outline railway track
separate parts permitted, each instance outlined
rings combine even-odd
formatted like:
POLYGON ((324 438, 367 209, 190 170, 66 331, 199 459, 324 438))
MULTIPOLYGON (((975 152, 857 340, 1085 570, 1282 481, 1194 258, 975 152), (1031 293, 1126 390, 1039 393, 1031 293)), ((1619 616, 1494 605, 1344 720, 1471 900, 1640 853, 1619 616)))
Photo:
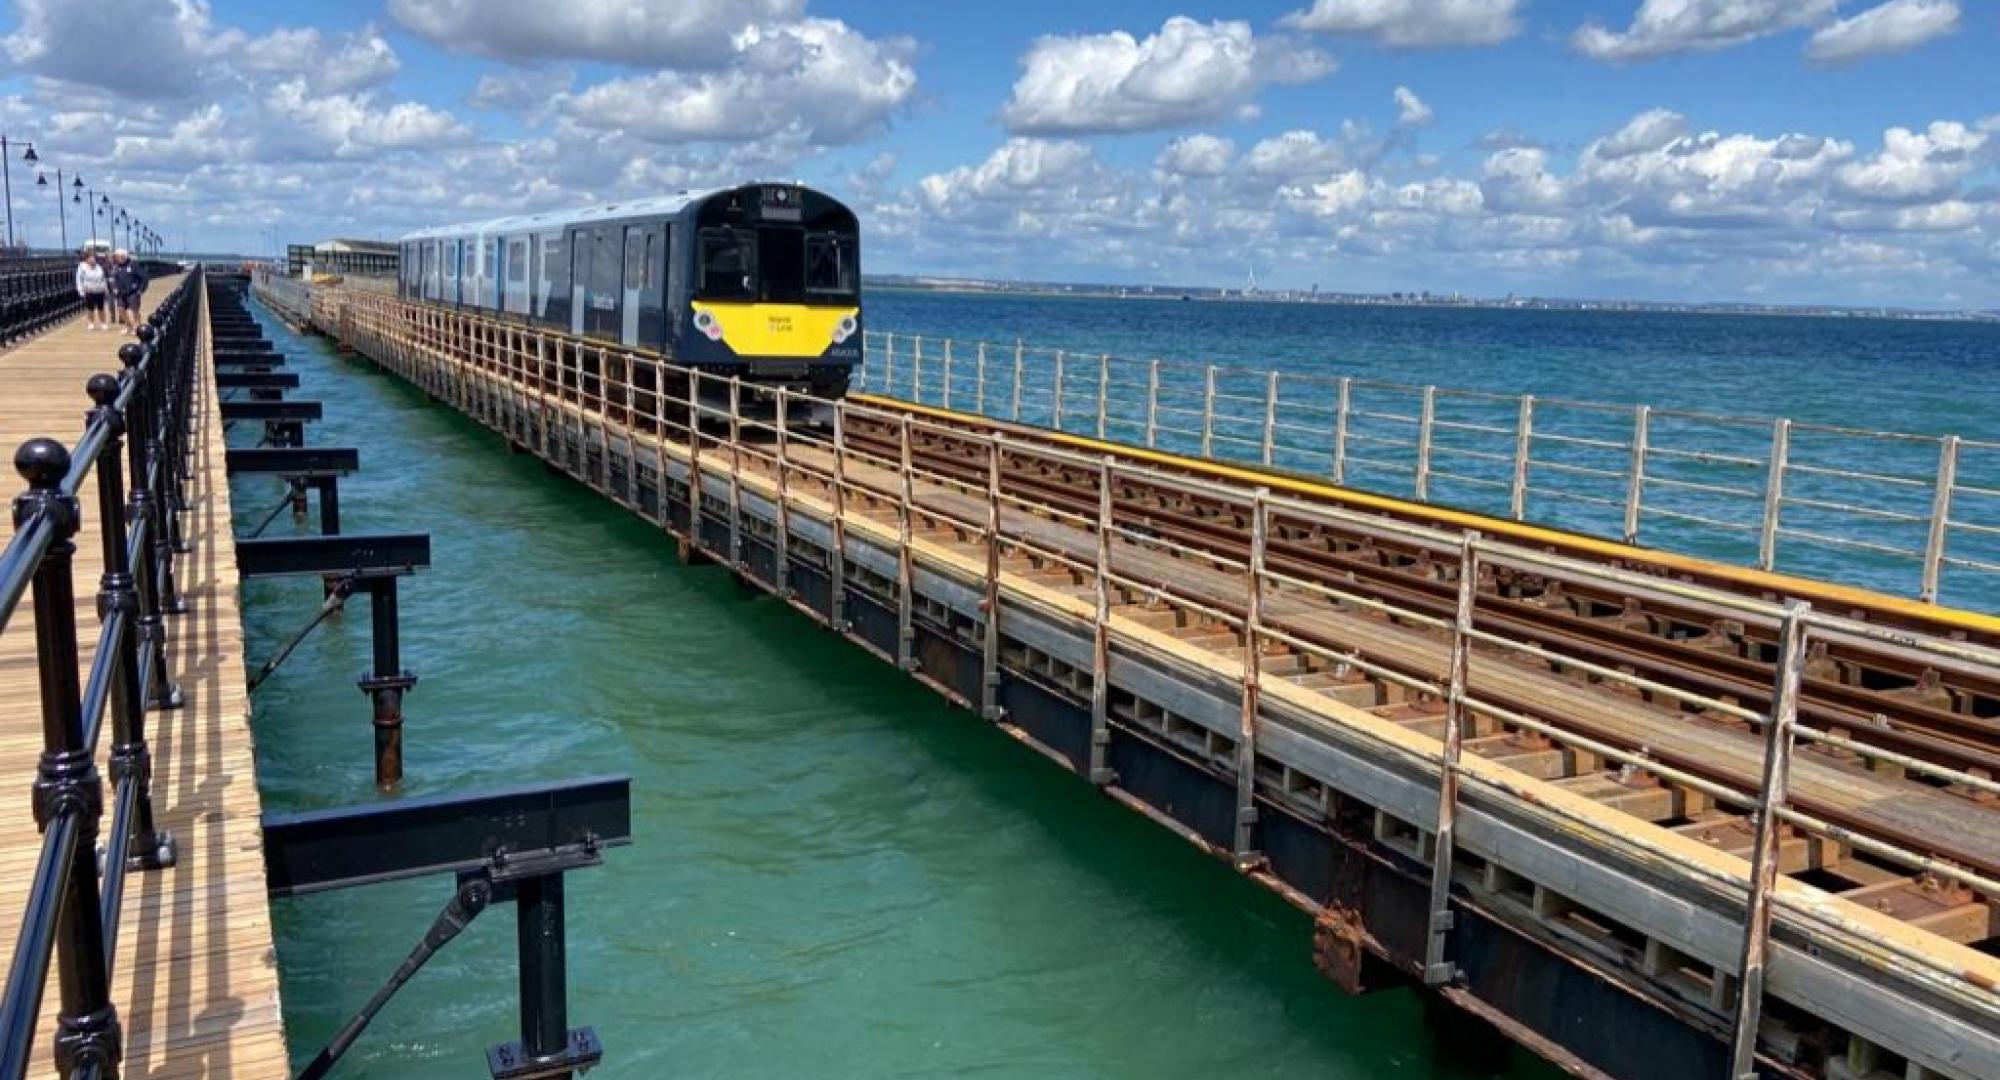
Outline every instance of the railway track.
MULTIPOLYGON (((1768 707, 1777 642, 1746 627, 1692 608, 1585 590, 1505 567, 1479 584, 1478 626, 1525 637, 1561 640, 1565 654, 1632 672, 1691 693, 1732 699, 1748 708, 1768 707)), ((1840 731, 1861 742, 1990 778, 2000 774, 2000 672, 1992 677, 1917 666, 1904 657, 1848 646, 1822 649, 1808 664, 1801 719, 1823 730, 1840 731)), ((1268 564, 1290 575, 1355 591, 1396 607, 1440 618, 1451 615, 1457 590, 1456 566, 1414 548, 1336 532, 1320 522, 1295 522, 1273 515, 1268 564)), ((1123 478, 1113 498, 1118 519, 1185 546, 1239 562, 1248 557, 1248 523, 1238 511, 1174 490, 1123 478)), ((1009 474, 1010 485, 1070 514, 1095 517, 1098 501, 1096 473, 1044 458, 1009 474)), ((984 442, 949 438, 933 421, 917 431, 913 451, 922 468, 967 484, 984 484, 984 442)), ((888 461, 900 451, 894 426, 882 421, 851 424, 849 442, 888 461)), ((1944 626, 1911 626, 1907 615, 1863 611, 1863 618, 1921 632, 1948 632, 1944 626)), ((1006 425, 1008 438, 1032 442, 1045 438, 1033 429, 1006 425)), ((1658 570, 1635 557, 1622 568, 1650 572, 1658 570)), ((993 428, 968 420, 965 430, 984 434, 993 428)), ((2000 641, 1971 637, 1974 644, 1995 645, 2000 641)))
MULTIPOLYGON (((1497 566, 1477 582, 1473 624, 1480 630, 1538 644, 1554 658, 1536 662, 1474 647, 1474 682, 1507 707, 1753 797, 1761 745, 1748 724, 1664 693, 1646 693, 1598 676, 1573 660, 1638 676, 1663 687, 1756 710, 1769 707, 1777 647, 1770 635, 1692 604, 1585 589, 1516 567, 1497 566), (1603 723, 1607 693, 1673 727, 1652 731, 1603 723), (1550 674, 1590 695, 1573 698, 1551 689, 1550 674), (1677 728, 1690 737, 1678 746, 1657 733, 1677 728)), ((1800 723, 1874 749, 1963 772, 1973 781, 1959 784, 1819 744, 1801 746, 1802 760, 1824 791, 1850 786, 1857 797, 1817 797, 1813 783, 1794 793, 1794 804, 1852 834, 1871 837, 1990 878, 2000 874, 2000 846, 1989 843, 2000 809, 1989 784, 2000 761, 1996 681, 1975 669, 1925 664, 1898 650, 1856 642, 1834 642, 1810 657, 1800 703, 1800 723), (1902 793, 1929 793, 1926 813, 1900 816, 1884 809, 1902 793), (1955 830, 1945 824, 1957 812, 1982 828, 1955 830)), ((1162 595, 1189 592, 1201 555, 1236 564, 1248 555, 1250 525, 1237 506, 1121 474, 1111 496, 1118 525, 1191 553, 1178 559, 1119 561, 1119 576, 1143 587, 1120 587, 1113 607, 1217 652, 1241 651, 1241 633, 1226 621, 1163 610, 1162 595)), ((1747 855, 1754 834, 1748 815, 1475 712, 1467 749, 1731 852, 1747 855)), ((1432 620, 1449 620, 1458 590, 1457 565, 1419 549, 1272 512, 1265 564, 1274 574, 1327 586, 1432 620)), ((2000 927, 1993 896, 1796 832, 1784 840, 1784 871, 1964 943, 1991 946, 2000 927)), ((1291 633, 1327 652, 1353 652, 1417 680, 1438 678, 1448 649, 1448 633, 1377 610, 1348 609, 1336 625, 1306 598, 1290 597, 1291 633)), ((1274 647, 1260 660, 1267 677, 1287 678, 1436 736, 1443 728, 1443 702, 1326 661, 1314 651, 1274 647)), ((1017 445, 1047 445, 1047 432, 973 419, 928 417, 912 434, 911 459, 919 472, 974 489, 986 483, 986 439, 998 427, 1017 445)), ((1051 519, 1095 519, 1099 511, 1098 471, 1068 460, 1026 453, 1007 468, 1007 489, 1018 503, 1045 506, 1051 519)), ((856 413, 844 432, 849 450, 893 469, 901 453, 899 424, 856 413)), ((1016 553, 1009 569, 1080 597, 1095 589, 1073 563, 1016 553)), ((1915 632, 1943 630, 1978 645, 1992 641, 1943 624, 1917 626, 1906 611, 1875 612, 1849 604, 1841 612, 1915 632)), ((948 527, 927 529, 930 538, 976 553, 978 536, 948 527)), ((1203 607, 1239 615, 1229 590, 1195 590, 1203 607)), ((1622 568, 1664 574, 1635 553, 1622 568)), ((1078 530, 1074 558, 1088 560, 1088 536, 1078 530)), ((895 483, 882 479, 881 500, 893 503, 895 483)), ((1785 598, 1738 588, 1760 600, 1785 598)), ((894 402, 870 402, 890 414, 894 402)))

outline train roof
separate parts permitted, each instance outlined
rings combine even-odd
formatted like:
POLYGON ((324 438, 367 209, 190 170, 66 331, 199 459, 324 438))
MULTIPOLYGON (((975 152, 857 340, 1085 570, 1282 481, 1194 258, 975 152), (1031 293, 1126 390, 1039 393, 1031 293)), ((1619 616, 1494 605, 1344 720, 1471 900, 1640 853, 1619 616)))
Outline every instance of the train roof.
MULTIPOLYGON (((742 185, 682 191, 672 195, 657 196, 573 209, 556 210, 427 228, 405 234, 399 238, 398 243, 477 234, 531 232, 581 223, 623 218, 672 214, 716 195, 766 182, 753 181, 742 185)), ((804 188, 803 184, 786 180, 786 186, 804 188)))
POLYGON ((686 190, 669 196, 657 196, 580 208, 547 211, 526 215, 517 215, 417 230, 400 237, 401 242, 456 236, 473 233, 534 231, 577 223, 628 217, 670 214, 727 189, 686 190))

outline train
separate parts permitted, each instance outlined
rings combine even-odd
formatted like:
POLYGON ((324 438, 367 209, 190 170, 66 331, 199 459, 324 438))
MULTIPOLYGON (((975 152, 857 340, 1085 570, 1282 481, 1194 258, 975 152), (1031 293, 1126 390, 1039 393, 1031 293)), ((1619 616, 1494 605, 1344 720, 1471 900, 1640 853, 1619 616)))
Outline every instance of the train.
POLYGON ((422 230, 401 236, 398 293, 402 298, 488 312, 583 337, 656 352, 668 361, 766 390, 778 386, 832 400, 845 395, 863 343, 858 217, 832 196, 795 183, 758 183, 422 230))

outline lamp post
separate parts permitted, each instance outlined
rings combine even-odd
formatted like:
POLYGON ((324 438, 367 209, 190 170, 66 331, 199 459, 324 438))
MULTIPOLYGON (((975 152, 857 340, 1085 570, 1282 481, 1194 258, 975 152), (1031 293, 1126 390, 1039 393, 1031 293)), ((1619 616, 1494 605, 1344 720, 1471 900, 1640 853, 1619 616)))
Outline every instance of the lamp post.
MULTIPOLYGON (((14 247, 16 237, 11 204, 11 171, 9 165, 9 143, 4 134, 0 134, 0 191, 4 191, 7 233, 7 245, 10 250, 14 247)), ((23 157, 24 163, 33 164, 40 160, 31 143, 27 143, 23 157)))
MULTIPOLYGON (((54 185, 59 214, 60 241, 63 250, 67 251, 66 215, 64 173, 62 169, 56 169, 57 179, 54 185)), ((37 173, 37 187, 49 187, 46 175, 37 173)), ((81 186, 80 179, 77 185, 81 186)))

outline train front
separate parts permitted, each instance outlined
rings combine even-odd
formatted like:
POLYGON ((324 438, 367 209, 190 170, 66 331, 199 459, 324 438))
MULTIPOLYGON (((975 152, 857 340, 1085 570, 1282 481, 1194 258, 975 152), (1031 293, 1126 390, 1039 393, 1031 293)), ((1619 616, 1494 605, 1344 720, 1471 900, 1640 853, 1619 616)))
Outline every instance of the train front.
POLYGON ((835 199, 805 187, 787 184, 754 184, 716 193, 687 208, 683 225, 695 233, 678 358, 703 370, 738 374, 748 386, 781 386, 829 399, 844 395, 862 349, 858 223, 853 212, 835 199))

